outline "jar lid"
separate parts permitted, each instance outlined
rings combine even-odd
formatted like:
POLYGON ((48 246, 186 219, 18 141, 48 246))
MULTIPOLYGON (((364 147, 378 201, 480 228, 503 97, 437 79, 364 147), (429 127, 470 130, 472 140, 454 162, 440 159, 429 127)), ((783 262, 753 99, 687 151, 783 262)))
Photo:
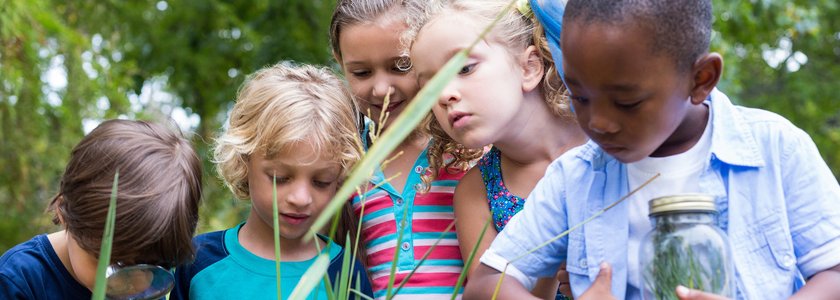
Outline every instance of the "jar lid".
POLYGON ((682 194, 680 195, 664 196, 650 200, 649 205, 650 211, 649 216, 659 215, 661 214, 673 212, 716 212, 714 197, 704 194, 682 194))

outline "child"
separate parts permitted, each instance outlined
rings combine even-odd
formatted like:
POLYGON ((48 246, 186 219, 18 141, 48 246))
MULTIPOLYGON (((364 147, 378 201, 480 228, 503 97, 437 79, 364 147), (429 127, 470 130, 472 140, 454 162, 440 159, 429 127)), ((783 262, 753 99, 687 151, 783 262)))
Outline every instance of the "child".
POLYGON ((193 258, 194 250, 190 242, 197 224, 199 203, 201 196, 201 163, 189 142, 178 133, 153 123, 124 120, 110 120, 102 123, 81 140, 73 150, 60 184, 59 192, 53 199, 49 208, 55 215, 53 221, 64 229, 50 234, 40 235, 9 250, 0 259, 0 299, 91 299, 95 280, 100 246, 111 196, 115 172, 119 172, 111 261, 113 270, 123 270, 107 277, 108 297, 122 299, 141 299, 160 298, 172 288, 174 281, 170 269, 193 258), (137 274, 136 281, 119 280, 137 274))
MULTIPOLYGON (((303 65, 298 67, 279 63, 250 75, 241 88, 229 118, 229 124, 217 140, 214 153, 217 170, 237 199, 251 199, 251 209, 246 221, 230 229, 199 235, 194 240, 198 251, 195 263, 176 270, 177 284, 171 297, 178 299, 276 299, 276 283, 273 214, 274 185, 275 181, 279 222, 280 268, 282 298, 287 299, 319 253, 328 253, 330 260, 328 274, 332 283, 336 283, 344 255, 355 255, 323 235, 305 242, 305 234, 334 195, 352 166, 360 157, 360 146, 356 133, 356 110, 341 81, 326 69, 303 65)), ((357 261, 352 278, 361 285, 361 293, 370 296, 370 287, 362 266, 357 261)), ((306 299, 326 299, 326 287, 322 281, 306 299)))
MULTIPOLYGON (((485 254, 467 292, 468 298, 486 299, 509 261, 500 299, 524 295, 523 286, 531 285, 527 276, 549 276, 561 261, 566 260, 573 293, 582 299, 639 298, 641 286, 637 247, 642 236, 651 226, 647 218, 647 200, 662 195, 690 192, 702 192, 716 196, 721 226, 728 234, 732 249, 737 299, 780 299, 794 296, 804 299, 821 299, 840 296, 840 188, 808 135, 775 113, 734 106, 724 94, 715 89, 722 71, 722 57, 709 51, 712 15, 711 0, 633 1, 595 0, 570 0, 565 9, 561 39, 564 73, 579 125, 593 141, 570 151, 555 161, 534 190, 522 212, 514 217, 485 254), (620 198, 656 173, 662 174, 652 184, 579 229, 530 254, 522 254, 579 223, 620 198), (806 285, 797 291, 802 277, 809 279, 806 285)), ((718 297, 678 287, 675 292, 684 299, 711 299, 718 297)))
MULTIPOLYGON (((455 186, 464 173, 465 166, 455 166, 441 173, 437 180, 424 184, 421 177, 429 165, 426 154, 430 136, 417 130, 397 147, 392 154, 393 159, 374 174, 370 189, 362 196, 354 197, 352 201, 357 213, 361 214, 363 246, 367 253, 367 264, 376 298, 386 297, 391 266, 397 252, 395 286, 399 285, 412 270, 418 269, 397 294, 403 297, 415 296, 447 299, 451 297, 463 264, 455 233, 446 230, 453 221, 452 195, 455 186), (435 248, 430 247, 442 235, 442 240, 435 248), (430 251, 428 258, 419 266, 421 258, 430 251), (402 233, 401 243, 397 244, 398 233, 402 233)), ((384 128, 399 115, 418 90, 417 82, 411 70, 411 64, 400 42, 401 33, 406 29, 405 20, 409 11, 422 6, 427 0, 364 0, 360 1, 342 0, 336 5, 331 24, 331 41, 334 55, 346 77, 355 99, 369 117, 377 122, 376 126, 384 128), (386 114, 388 121, 380 124, 380 116, 386 114), (384 103, 386 95, 390 95, 387 108, 384 103)), ((456 149, 449 153, 466 160, 477 158, 481 152, 456 149)))
MULTIPOLYGON (((567 150, 584 143, 586 138, 572 117, 564 94, 565 88, 553 68, 553 64, 540 31, 536 29, 528 11, 512 10, 502 16, 497 25, 470 53, 469 58, 456 78, 449 82, 433 111, 437 121, 430 124, 435 144, 443 144, 429 152, 430 157, 441 156, 440 150, 459 145, 468 148, 478 148, 492 144, 492 149, 478 162, 478 168, 471 169, 459 183, 455 195, 456 228, 463 255, 469 255, 482 232, 485 223, 492 218, 494 227, 486 232, 476 252, 480 256, 499 232, 503 230, 509 219, 521 209, 527 195, 542 176, 550 162, 567 150)), ((427 81, 458 51, 467 47, 496 17, 510 2, 506 0, 453 0, 431 3, 426 12, 411 24, 414 39, 411 49, 412 58, 420 83, 427 81)), ((550 278, 532 291, 536 295, 553 299, 557 292, 557 282, 550 278)), ((477 258, 469 267, 472 272, 479 264, 477 258)))

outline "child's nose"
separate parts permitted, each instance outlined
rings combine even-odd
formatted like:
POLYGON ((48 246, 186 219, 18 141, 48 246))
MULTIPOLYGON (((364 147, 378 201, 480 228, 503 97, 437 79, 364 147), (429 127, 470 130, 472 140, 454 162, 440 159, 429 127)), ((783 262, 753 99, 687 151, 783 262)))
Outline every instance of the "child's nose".
POLYGON ((371 92, 372 97, 376 99, 380 99, 384 101, 384 98, 388 95, 393 93, 393 88, 389 81, 382 78, 377 78, 376 82, 375 82, 371 92))
POLYGON ((296 207, 303 207, 307 205, 312 202, 312 194, 311 187, 307 184, 303 182, 296 182, 292 187, 286 197, 287 202, 292 205, 296 207))
POLYGON ((443 89, 439 97, 439 105, 446 106, 456 102, 460 101, 461 97, 459 91, 455 88, 454 84, 450 83, 443 89))
POLYGON ((611 117, 601 114, 592 114, 588 123, 588 127, 594 132, 598 134, 610 134, 615 133, 620 129, 617 123, 613 121, 611 117))

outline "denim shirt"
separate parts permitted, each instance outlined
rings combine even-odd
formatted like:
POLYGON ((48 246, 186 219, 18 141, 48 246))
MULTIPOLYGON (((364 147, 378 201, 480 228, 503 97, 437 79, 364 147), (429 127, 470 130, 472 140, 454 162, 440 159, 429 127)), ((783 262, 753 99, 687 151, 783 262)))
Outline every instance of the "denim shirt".
MULTIPOLYGON (((735 299, 783 299, 795 292, 801 285, 803 276, 807 278, 820 271, 800 264, 803 256, 827 243, 840 241, 840 187, 808 135, 780 116, 766 111, 735 106, 724 94, 715 90, 710 97, 712 143, 708 166, 699 178, 700 184, 705 193, 715 196, 719 212, 719 223, 729 237, 735 269, 735 299)), ((590 217, 629 192, 626 166, 607 154, 591 141, 564 154, 550 165, 545 176, 532 191, 522 211, 511 220, 504 231, 500 233, 482 258, 482 262, 497 260, 510 261, 515 270, 507 269, 527 286, 516 274, 534 277, 552 277, 562 261, 566 261, 572 289, 576 297, 583 293, 597 277, 600 262, 607 261, 613 266, 612 293, 622 299, 626 295, 627 278, 628 207, 626 203, 619 204, 584 226, 530 254, 525 253, 590 217)))

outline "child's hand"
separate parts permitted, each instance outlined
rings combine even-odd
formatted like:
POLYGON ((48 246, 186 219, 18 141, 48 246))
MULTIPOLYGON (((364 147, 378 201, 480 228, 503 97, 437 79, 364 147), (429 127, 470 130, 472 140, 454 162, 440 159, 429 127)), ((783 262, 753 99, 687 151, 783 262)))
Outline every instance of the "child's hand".
POLYGON ((571 291, 570 280, 569 274, 566 269, 566 262, 564 261, 561 265, 556 275, 556 279, 558 280, 559 284, 558 291, 569 299, 572 299, 573 296, 571 291))
POLYGON ((681 285, 676 288, 676 293, 680 300, 724 300, 729 298, 713 294, 707 293, 701 291, 689 289, 681 285))
POLYGON ((611 267, 607 262, 602 262, 600 266, 600 271, 594 282, 587 291, 583 293, 579 299, 580 300, 594 299, 598 300, 605 299, 616 299, 611 293, 611 278, 612 272, 611 267))

